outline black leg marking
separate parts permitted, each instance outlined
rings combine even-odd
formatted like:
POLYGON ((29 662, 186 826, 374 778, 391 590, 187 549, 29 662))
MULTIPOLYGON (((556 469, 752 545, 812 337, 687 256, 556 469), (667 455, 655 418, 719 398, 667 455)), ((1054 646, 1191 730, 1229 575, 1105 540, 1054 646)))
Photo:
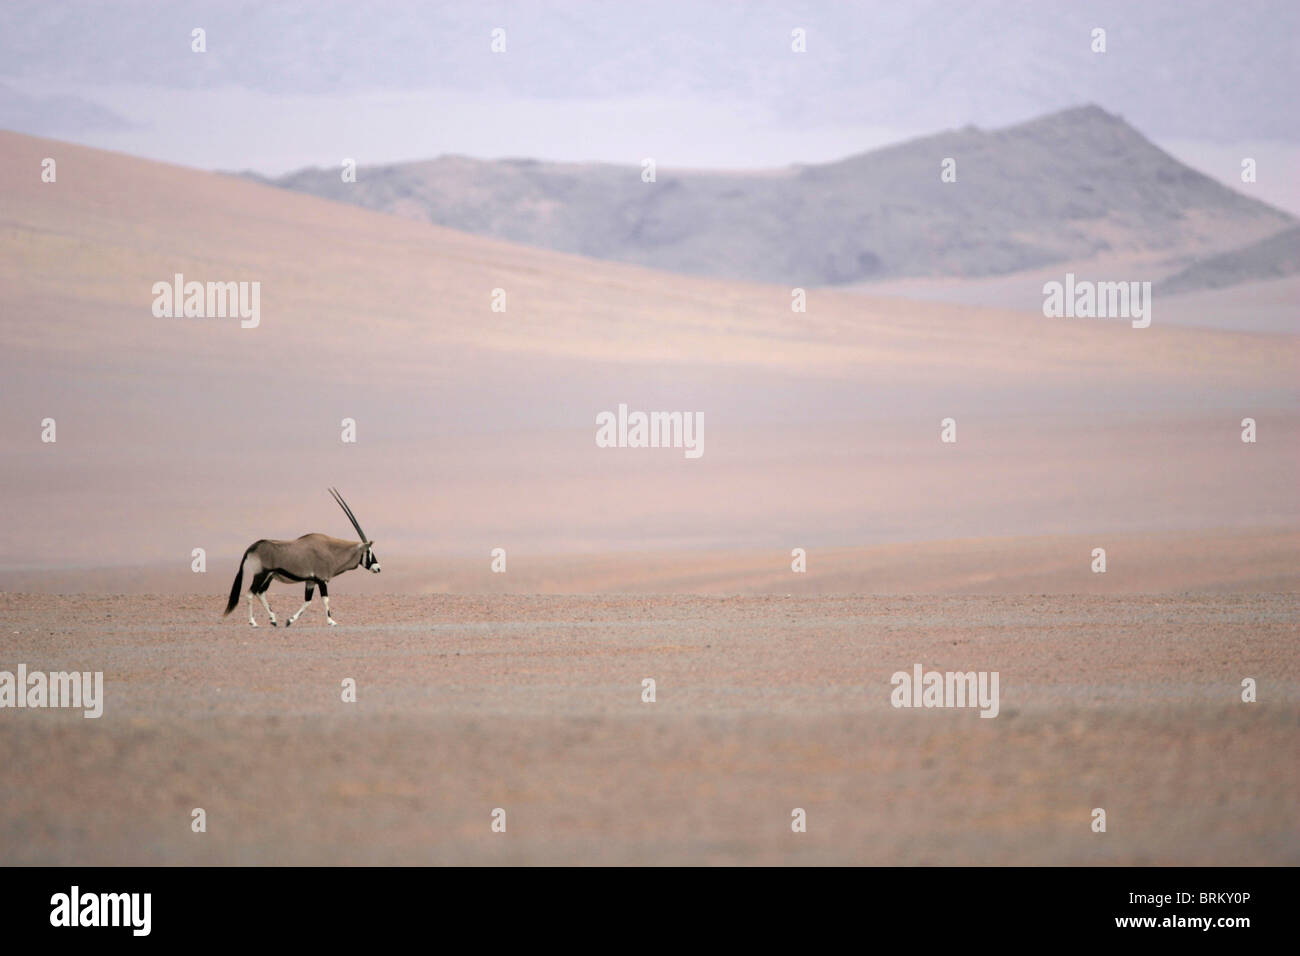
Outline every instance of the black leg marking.
POLYGON ((335 623, 330 610, 328 600, 328 589, 325 581, 321 580, 319 583, 323 602, 325 606, 327 621, 331 624, 335 623))

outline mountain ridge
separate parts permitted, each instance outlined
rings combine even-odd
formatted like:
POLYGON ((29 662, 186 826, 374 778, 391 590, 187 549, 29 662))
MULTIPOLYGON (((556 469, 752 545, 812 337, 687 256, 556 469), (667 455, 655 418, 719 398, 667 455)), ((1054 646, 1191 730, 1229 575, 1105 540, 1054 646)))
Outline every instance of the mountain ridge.
POLYGON ((1179 272, 1164 279, 1157 287, 1157 292, 1174 294, 1227 287, 1250 281, 1267 281, 1300 273, 1300 224, 1249 245, 1195 261, 1179 272))
POLYGON ((657 169, 655 182, 643 182, 639 166, 512 159, 484 160, 452 155, 412 162, 358 168, 356 183, 345 183, 337 170, 313 168, 277 177, 245 176, 272 185, 508 241, 688 274, 795 284, 830 285, 913 276, 969 278, 1005 274, 1117 252, 1144 260, 1163 273, 1262 240, 1296 224, 1289 214, 1239 193, 1172 158, 1122 119, 1094 105, 1084 105, 991 131, 968 125, 823 163, 747 172, 657 169), (941 182, 941 169, 947 159, 955 162, 955 182, 941 182))

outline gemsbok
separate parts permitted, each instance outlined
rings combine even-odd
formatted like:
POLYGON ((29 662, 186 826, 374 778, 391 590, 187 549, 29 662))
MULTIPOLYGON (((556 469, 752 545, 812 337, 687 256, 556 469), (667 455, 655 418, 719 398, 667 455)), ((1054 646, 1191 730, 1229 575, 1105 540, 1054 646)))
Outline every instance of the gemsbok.
POLYGON ((336 625, 330 611, 327 584, 333 577, 360 566, 376 574, 382 570, 373 550, 373 542, 366 537, 353 513, 336 489, 330 488, 330 493, 346 514, 361 540, 349 541, 318 533, 311 533, 291 541, 262 539, 251 545, 245 552, 233 583, 225 613, 227 617, 238 604, 246 572, 250 580, 248 594, 250 626, 258 626, 253 615, 253 597, 260 599, 272 626, 278 625, 265 595, 272 580, 305 583, 305 601, 301 608, 285 621, 286 627, 291 626, 308 607, 315 588, 319 587, 328 625, 336 625))

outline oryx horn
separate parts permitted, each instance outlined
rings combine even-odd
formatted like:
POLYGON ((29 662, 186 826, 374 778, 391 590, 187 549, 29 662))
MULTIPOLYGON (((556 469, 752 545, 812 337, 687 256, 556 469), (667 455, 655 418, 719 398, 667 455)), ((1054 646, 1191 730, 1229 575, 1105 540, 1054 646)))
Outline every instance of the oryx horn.
POLYGON ((362 542, 367 542, 369 541, 351 510, 337 490, 333 488, 329 488, 328 490, 347 516, 351 522, 362 542))

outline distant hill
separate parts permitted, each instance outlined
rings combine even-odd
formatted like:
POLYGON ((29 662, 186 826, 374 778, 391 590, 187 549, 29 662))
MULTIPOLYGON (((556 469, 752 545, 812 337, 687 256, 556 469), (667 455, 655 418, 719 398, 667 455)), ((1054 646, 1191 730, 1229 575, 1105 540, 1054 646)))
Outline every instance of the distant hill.
POLYGON ((1176 293, 1222 288, 1249 281, 1273 279, 1300 274, 1300 225, 1247 246, 1195 262, 1181 271, 1165 279, 1157 288, 1159 292, 1176 293))
POLYGON ((988 276, 1115 252, 1177 265, 1263 239, 1295 223, 1284 212, 1236 193, 1163 152, 1120 118, 1087 105, 993 132, 969 126, 859 155, 838 162, 755 173, 682 171, 659 167, 655 183, 642 182, 640 167, 513 160, 491 161, 449 156, 430 161, 360 168, 356 183, 343 183, 338 169, 308 169, 265 181, 289 189, 488 236, 599 258, 635 263, 682 273, 796 284, 828 285, 904 276, 988 276), (950 157, 956 161, 957 182, 940 182, 941 162, 950 157))

